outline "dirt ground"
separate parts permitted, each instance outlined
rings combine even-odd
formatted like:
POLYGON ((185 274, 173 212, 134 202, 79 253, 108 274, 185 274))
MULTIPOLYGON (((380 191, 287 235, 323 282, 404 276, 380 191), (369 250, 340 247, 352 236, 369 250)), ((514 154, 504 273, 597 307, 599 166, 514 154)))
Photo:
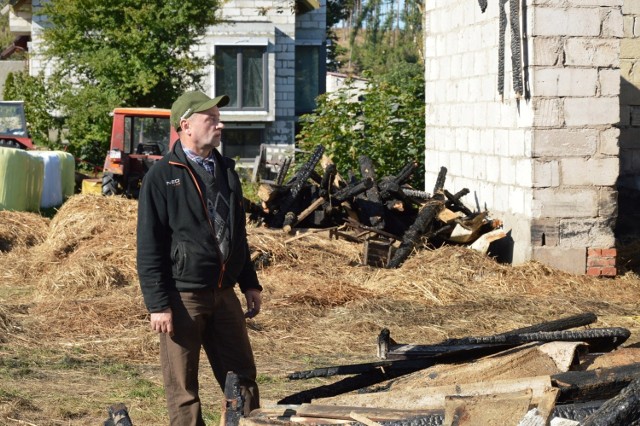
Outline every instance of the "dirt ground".
MULTIPOLYGON (((251 249, 261 252, 259 277, 265 289, 263 311, 248 323, 258 366, 262 399, 274 402, 297 391, 328 383, 327 379, 288 381, 290 372, 325 366, 376 361, 376 337, 386 326, 397 343, 433 344, 447 338, 488 335, 578 313, 593 312, 599 317, 594 327, 626 327, 632 334, 625 347, 640 343, 640 309, 639 242, 630 242, 619 249, 621 274, 615 279, 570 275, 534 262, 518 266, 499 264, 493 259, 463 247, 445 247, 435 250, 419 249, 401 268, 392 270, 362 266, 363 245, 330 238, 326 231, 291 236, 279 230, 249 227, 251 249)), ((135 272, 135 241, 136 201, 82 194, 69 199, 51 220, 32 213, 0 212, 0 425, 77 425, 100 424, 108 417, 107 407, 120 401, 126 405, 135 426, 167 424, 158 360, 156 336, 150 331, 135 272)), ((203 367, 201 384, 206 424, 217 424, 223 396, 207 369, 203 367)))

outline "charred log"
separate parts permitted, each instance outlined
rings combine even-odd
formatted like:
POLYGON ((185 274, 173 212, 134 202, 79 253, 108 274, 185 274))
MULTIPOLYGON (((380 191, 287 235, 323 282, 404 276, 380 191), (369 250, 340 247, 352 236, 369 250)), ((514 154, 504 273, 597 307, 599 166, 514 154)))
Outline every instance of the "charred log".
POLYGON ((363 155, 358 158, 362 179, 370 178, 375 184, 364 193, 366 194, 358 196, 356 203, 360 213, 360 221, 368 225, 383 229, 384 227, 384 209, 380 195, 377 186, 375 185, 376 179, 375 169, 372 160, 368 157, 363 155))

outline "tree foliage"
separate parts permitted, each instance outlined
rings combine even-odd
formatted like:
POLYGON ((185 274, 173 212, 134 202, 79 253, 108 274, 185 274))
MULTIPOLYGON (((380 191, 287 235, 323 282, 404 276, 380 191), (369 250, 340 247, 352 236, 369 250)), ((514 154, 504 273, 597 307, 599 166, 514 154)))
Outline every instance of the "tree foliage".
POLYGON ((414 70, 421 69, 424 61, 422 36, 423 32, 423 0, 355 0, 346 22, 350 31, 348 61, 343 61, 346 65, 346 71, 355 74, 360 74, 367 71, 377 75, 383 74, 399 65, 406 64, 415 64, 414 70))
POLYGON ((353 9, 355 0, 327 0, 326 5, 327 49, 327 67, 328 71, 338 71, 340 67, 340 62, 339 57, 343 56, 347 53, 347 49, 339 44, 337 35, 335 31, 335 26, 341 21, 343 21, 348 18, 351 10, 353 9))
POLYGON ((197 54, 193 49, 209 27, 217 22, 216 13, 220 5, 220 0, 57 0, 44 3, 39 13, 49 22, 43 28, 43 54, 54 66, 53 76, 43 82, 45 92, 52 94, 56 104, 48 110, 64 117, 68 131, 69 149, 78 157, 101 163, 107 148, 111 124, 109 114, 116 106, 145 107, 169 107, 174 99, 187 88, 198 87, 211 59, 197 54))
POLYGON ((417 91, 424 93, 423 79, 406 80, 405 88, 380 80, 372 80, 358 96, 353 94, 358 92, 350 85, 335 92, 318 97, 318 107, 314 113, 301 117, 302 129, 298 136, 301 148, 310 150, 321 143, 343 174, 350 170, 359 171, 358 157, 364 154, 371 158, 376 168, 376 173, 379 177, 397 174, 401 168, 411 161, 416 161, 420 166, 413 176, 412 185, 421 190, 424 185, 424 136, 425 108, 423 96, 416 96, 417 91))
MULTIPOLYGON (((4 100, 17 100, 24 101, 25 115, 27 119, 27 130, 31 138, 36 145, 45 146, 52 146, 49 136, 51 130, 58 130, 57 134, 60 135, 61 123, 49 112, 55 108, 54 95, 48 91, 44 81, 44 76, 41 74, 37 76, 29 76, 25 70, 21 72, 9 73, 5 82, 3 94, 4 100)), ((57 146, 62 142, 59 138, 52 143, 57 146)))

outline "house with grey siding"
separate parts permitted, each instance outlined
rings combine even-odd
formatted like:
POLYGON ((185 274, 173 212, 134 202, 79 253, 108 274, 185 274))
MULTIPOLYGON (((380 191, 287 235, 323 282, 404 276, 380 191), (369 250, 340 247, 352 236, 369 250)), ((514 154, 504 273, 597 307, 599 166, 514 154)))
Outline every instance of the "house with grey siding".
MULTIPOLYGON (((315 97, 325 91, 326 58, 326 0, 230 0, 221 7, 221 24, 210 27, 201 43, 192 48, 203 56, 216 56, 216 64, 209 69, 204 88, 211 96, 215 93, 228 93, 232 102, 220 112, 226 128, 223 133, 222 151, 226 155, 252 161, 258 155, 261 144, 294 145, 296 127, 299 115, 312 111, 315 106, 315 97)), ((45 0, 10 0, 9 9, 11 30, 18 36, 29 36, 29 73, 35 76, 43 70, 46 76, 52 69, 38 53, 42 40, 43 18, 35 13, 45 0)))

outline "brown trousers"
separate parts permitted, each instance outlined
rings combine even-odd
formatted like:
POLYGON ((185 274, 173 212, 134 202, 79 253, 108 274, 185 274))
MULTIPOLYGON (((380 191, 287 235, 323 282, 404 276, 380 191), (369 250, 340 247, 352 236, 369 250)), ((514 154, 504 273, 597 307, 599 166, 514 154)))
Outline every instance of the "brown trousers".
MULTIPOLYGON (((247 332, 246 323, 240 302, 232 288, 210 290, 172 293, 170 297, 173 316, 174 335, 160 334, 160 353, 167 404, 171 426, 204 426, 198 392, 199 387, 198 370, 201 346, 204 349, 215 377, 223 391, 227 372, 232 371, 242 377, 240 389, 244 402, 244 415, 259 407, 259 394, 256 382, 256 367, 247 332)), ((221 399, 220 408, 224 404, 221 399)))

